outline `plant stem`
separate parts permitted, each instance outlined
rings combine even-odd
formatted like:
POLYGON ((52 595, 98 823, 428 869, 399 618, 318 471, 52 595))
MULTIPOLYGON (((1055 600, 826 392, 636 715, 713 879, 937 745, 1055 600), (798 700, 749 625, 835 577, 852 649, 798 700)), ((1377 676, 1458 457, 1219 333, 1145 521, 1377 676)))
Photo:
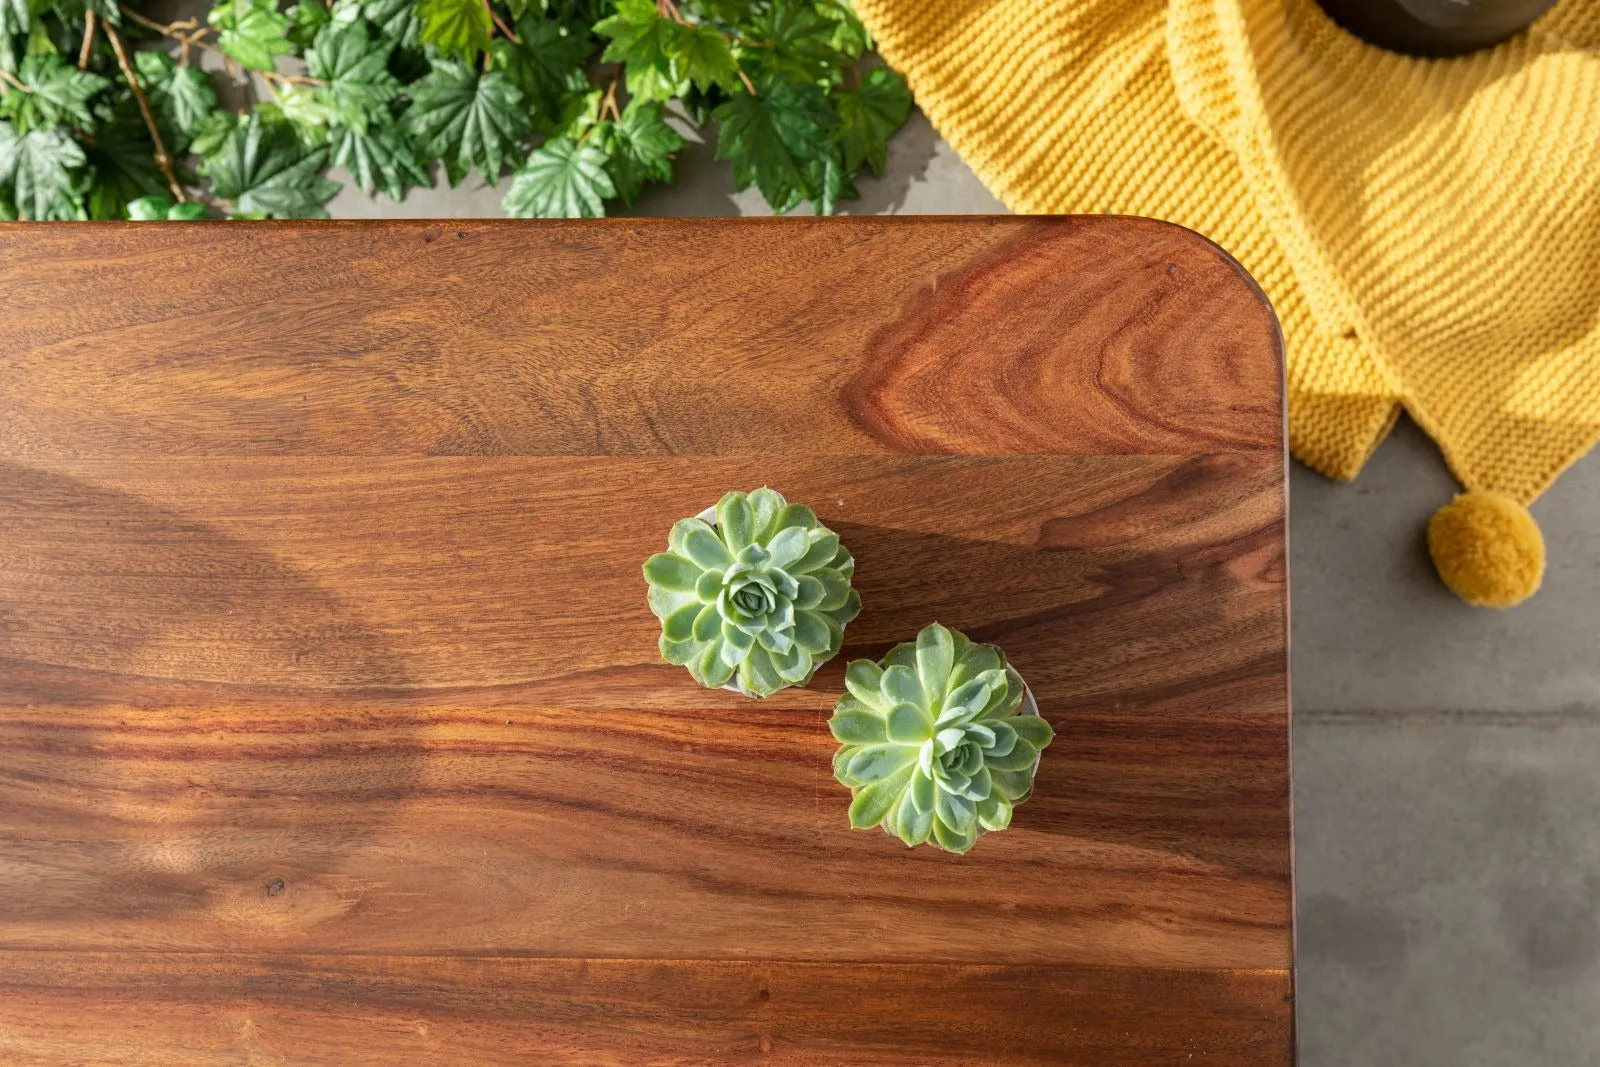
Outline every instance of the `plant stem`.
POLYGON ((506 24, 492 6, 489 0, 484 0, 484 5, 495 25, 503 36, 515 43, 520 45, 520 40, 516 33, 506 24))
POLYGON ((0 68, 0 81, 4 82, 12 88, 25 94, 33 92, 30 88, 9 71, 0 68))
POLYGON ((187 197, 173 170, 172 163, 142 87, 128 60, 120 35, 108 22, 105 28, 106 35, 125 78, 135 98, 154 145, 154 159, 166 180, 176 202, 185 202, 187 197))
POLYGON ((613 70, 599 110, 599 119, 604 120, 608 110, 613 117, 615 121, 622 121, 616 98, 618 86, 624 70, 624 65, 618 64, 613 70))
POLYGON ((78 61, 79 70, 86 70, 92 55, 93 45, 97 28, 97 16, 93 10, 86 10, 84 19, 85 25, 78 61))
MULTIPOLYGON (((124 4, 119 4, 120 10, 134 23, 178 41, 182 44, 186 62, 188 50, 192 46, 222 57, 229 69, 230 75, 237 78, 234 60, 219 48, 204 41, 203 37, 210 28, 198 27, 193 18, 181 22, 164 25, 148 18, 124 4)), ((269 83, 321 86, 327 83, 323 80, 303 75, 287 75, 271 70, 253 70, 269 83)))

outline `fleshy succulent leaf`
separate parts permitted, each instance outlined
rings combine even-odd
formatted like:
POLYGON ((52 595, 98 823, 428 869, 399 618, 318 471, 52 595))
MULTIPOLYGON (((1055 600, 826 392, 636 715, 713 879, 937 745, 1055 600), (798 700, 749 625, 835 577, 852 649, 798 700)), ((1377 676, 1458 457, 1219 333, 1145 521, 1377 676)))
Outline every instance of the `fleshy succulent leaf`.
POLYGON ((1053 738, 1054 732, 1049 723, 1038 717, 1024 717, 1020 716, 1011 721, 1011 726, 1020 739, 1038 748, 1046 747, 1053 738))
POLYGON ((1013 811, 1012 804, 1002 796, 992 793, 977 804, 976 811, 978 822, 986 831, 997 831, 1005 829, 1009 826, 1013 811))
POLYGON ((821 526, 809 532, 810 545, 805 555, 790 569, 794 573, 801 574, 810 573, 826 566, 833 558, 839 547, 839 539, 837 534, 821 526))
POLYGON ((821 601, 825 593, 825 589, 822 583, 813 575, 801 575, 796 579, 797 587, 795 605, 797 609, 808 609, 816 607, 821 601))
POLYGON ((664 659, 675 665, 688 664, 698 650, 698 646, 691 641, 673 642, 663 635, 659 640, 659 650, 664 659))
POLYGON ((892 708, 887 718, 888 736, 897 743, 908 745, 919 745, 931 735, 933 719, 926 709, 915 703, 899 703, 892 708))
MULTIPOLYGON (((949 684, 952 689, 957 687, 988 670, 998 669, 1002 667, 1003 661, 998 649, 990 645, 980 645, 968 643, 969 649, 963 653, 958 649, 949 684)), ((963 635, 955 634, 959 639, 958 644, 967 639, 963 635)))
POLYGON ((721 630, 721 617, 714 603, 707 603, 702 605, 693 623, 692 639, 703 642, 710 642, 714 638, 719 638, 721 630))
POLYGON ((702 684, 709 686, 721 686, 727 684, 736 672, 736 666, 727 662, 722 655, 723 642, 718 638, 706 644, 701 666, 702 684))
MULTIPOLYGON (((802 558, 806 553, 809 547, 807 531, 799 527, 789 527, 774 535, 767 544, 771 565, 780 568, 787 568, 802 558)), ((752 510, 752 525, 758 536, 761 529, 759 517, 754 515, 752 510)))
POLYGON ((922 630, 916 641, 916 650, 919 680, 926 692, 942 692, 946 690, 953 663, 954 643, 949 630, 935 622, 922 630))
POLYGON ((882 662, 884 668, 891 666, 904 666, 914 672, 916 667, 915 648, 914 643, 908 642, 897 645, 891 649, 882 662))
POLYGON ((975 825, 962 832, 953 829, 942 820, 935 818, 933 822, 932 829, 934 837, 940 847, 952 853, 963 854, 971 849, 977 839, 977 830, 975 825))
POLYGON ((736 677, 736 688, 750 696, 764 697, 786 686, 807 684, 819 664, 836 655, 843 642, 843 626, 859 612, 859 597, 838 572, 798 573, 797 565, 823 545, 832 558, 840 553, 837 535, 817 525, 812 509, 790 504, 775 490, 763 487, 751 493, 729 492, 713 510, 715 525, 697 517, 677 521, 668 535, 668 552, 652 556, 644 565, 651 609, 662 621, 665 644, 701 685, 724 685, 736 677), (685 641, 696 648, 678 648, 685 641))
POLYGON ((863 710, 842 710, 835 713, 829 721, 830 733, 844 745, 869 745, 886 741, 886 732, 884 720, 878 716, 863 710))
POLYGON ((814 656, 827 650, 832 640, 832 633, 825 618, 812 611, 800 610, 795 613, 795 641, 814 656))
POLYGON ((740 680, 746 690, 756 693, 769 694, 783 687, 783 683, 766 649, 758 644, 749 650, 738 669, 740 680))
POLYGON ((884 670, 880 686, 883 695, 890 700, 891 704, 908 703, 923 705, 925 698, 920 684, 914 671, 909 667, 902 665, 893 665, 884 670))
POLYGON ((865 828, 878 825, 900 799, 913 770, 912 766, 908 765, 857 790, 849 810, 851 826, 858 828, 865 828))
POLYGON ((935 812, 938 820, 952 829, 963 831, 970 829, 975 819, 975 807, 967 798, 944 790, 939 790, 936 797, 935 812))
POLYGON ((991 776, 993 780, 995 792, 1009 800, 1014 804, 1022 802, 1032 791, 1032 773, 1026 770, 1015 771, 992 771, 991 776))
POLYGON ((731 567, 734 561, 728 547, 709 526, 698 520, 685 520, 699 525, 687 527, 683 535, 681 551, 696 564, 706 569, 726 569, 731 567))
POLYGON ((766 486, 749 493, 748 497, 752 512, 755 535, 756 540, 766 543, 793 524, 778 523, 778 518, 787 505, 781 495, 766 486))
POLYGON ((991 749, 985 762, 996 771, 1024 771, 1034 765, 1034 760, 1038 759, 1038 748, 1019 737, 1003 755, 994 755, 991 749))
POLYGON ((851 588, 849 582, 835 571, 824 569, 813 572, 813 576, 822 584, 824 590, 823 597, 816 607, 825 611, 836 611, 846 605, 851 588))
POLYGON ((717 506, 717 521, 720 534, 730 550, 737 554, 751 545, 754 539, 753 514, 746 493, 730 492, 724 496, 717 506))
POLYGON ((725 575, 723 570, 709 570, 701 573, 696 583, 695 590, 697 596, 704 602, 714 602, 720 594, 725 575))
POLYGON ((849 663, 846 670, 845 683, 850 694, 870 707, 886 710, 884 699, 881 693, 881 682, 883 670, 879 665, 869 660, 857 660, 849 663))
POLYGON ((782 528, 792 526, 799 526, 809 530, 814 529, 820 524, 812 508, 806 505, 796 503, 786 505, 780 509, 777 517, 774 521, 775 528, 782 528))
POLYGON ((812 672, 812 658, 805 648, 792 644, 788 650, 772 653, 773 663, 784 682, 793 685, 803 684, 812 672))
POLYGON ((860 785, 875 781, 898 772, 905 767, 913 766, 914 752, 904 746, 892 743, 882 743, 867 746, 858 750, 847 765, 846 772, 856 784, 860 785))
POLYGON ((701 605, 695 601, 682 605, 663 619, 663 635, 670 641, 679 642, 691 640, 695 621, 701 610, 701 605))
POLYGON ((644 564, 644 574, 649 584, 675 591, 685 591, 694 590, 702 574, 702 569, 688 559, 669 553, 657 553, 644 564))
POLYGON ((1002 757, 1008 754, 1015 745, 1017 738, 1017 734, 1009 722, 998 720, 990 720, 986 723, 995 740, 987 750, 987 757, 1002 757))
POLYGON ((880 826, 910 846, 929 841, 950 852, 966 852, 982 834, 1008 828, 1014 806, 1029 797, 1039 753, 1054 737, 1051 727, 1030 708, 1022 715, 1022 680, 993 646, 975 645, 962 634, 933 624, 913 641, 894 646, 881 662, 855 661, 846 669, 847 694, 839 699, 831 725, 842 746, 834 761, 835 778, 853 790, 851 826, 880 826), (895 797, 882 794, 890 782, 898 784, 895 797))

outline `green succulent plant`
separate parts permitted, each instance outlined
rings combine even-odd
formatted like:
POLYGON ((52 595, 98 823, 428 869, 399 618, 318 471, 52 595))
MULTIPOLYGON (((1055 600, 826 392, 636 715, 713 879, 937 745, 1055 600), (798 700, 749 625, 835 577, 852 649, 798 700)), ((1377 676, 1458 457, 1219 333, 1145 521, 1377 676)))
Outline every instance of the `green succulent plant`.
POLYGON ((880 664, 869 660, 852 661, 846 671, 847 694, 840 699, 828 725, 841 746, 833 761, 835 777, 854 793, 848 816, 854 828, 881 826, 910 846, 931 842, 952 853, 966 853, 984 832, 1007 828, 1015 805, 1028 798, 1039 753, 1054 738, 1051 726, 1035 714, 1021 715, 1025 692, 1022 680, 995 646, 975 643, 935 622, 922 630, 915 641, 896 645, 880 664))
POLYGON ((681 520, 670 530, 668 551, 653 556, 643 565, 651 610, 661 621, 660 653, 670 663, 686 666, 697 682, 712 689, 732 683, 748 696, 765 697, 787 686, 807 683, 819 665, 838 653, 845 625, 860 613, 860 595, 850 586, 855 562, 834 532, 821 525, 811 507, 788 503, 780 493, 764 487, 751 493, 730 492, 716 505, 714 525, 698 517, 681 520))

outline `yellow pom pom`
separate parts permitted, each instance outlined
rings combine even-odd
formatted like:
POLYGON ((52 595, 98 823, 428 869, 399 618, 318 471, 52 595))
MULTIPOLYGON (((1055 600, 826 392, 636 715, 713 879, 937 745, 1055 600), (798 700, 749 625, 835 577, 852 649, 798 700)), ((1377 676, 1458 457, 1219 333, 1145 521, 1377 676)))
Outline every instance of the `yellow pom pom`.
POLYGON ((1545 565, 1545 549, 1542 534, 1528 510, 1511 498, 1497 493, 1471 492, 1462 494, 1435 513, 1428 526, 1428 546, 1437 570, 1446 585, 1466 602, 1479 606, 1510 607, 1525 599, 1539 589, 1545 565))

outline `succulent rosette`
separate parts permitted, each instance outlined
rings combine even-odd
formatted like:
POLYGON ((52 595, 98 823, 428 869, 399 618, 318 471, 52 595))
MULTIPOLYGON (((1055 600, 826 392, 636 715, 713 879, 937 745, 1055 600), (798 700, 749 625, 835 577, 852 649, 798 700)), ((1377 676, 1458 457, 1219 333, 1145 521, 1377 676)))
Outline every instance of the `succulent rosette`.
POLYGON ((1052 727, 1034 711, 1022 680, 995 646, 976 643, 936 622, 922 630, 915 641, 898 645, 880 662, 853 660, 846 670, 847 694, 838 701, 829 726, 841 746, 834 759, 834 776, 854 793, 848 816, 854 828, 881 826, 909 846, 930 843, 951 852, 966 853, 983 833, 1007 828, 1015 806, 1029 797, 1040 751, 1053 740, 1052 727))
POLYGON ((763 487, 751 493, 730 492, 716 505, 713 523, 698 517, 679 520, 669 533, 669 551, 652 556, 644 565, 651 611, 661 620, 660 654, 670 663, 686 666, 698 683, 713 688, 731 685, 747 695, 763 698, 787 686, 806 684, 820 664, 838 654, 845 625, 860 613, 860 595, 850 586, 855 562, 835 533, 821 524, 809 506, 788 503, 781 494, 763 487))

